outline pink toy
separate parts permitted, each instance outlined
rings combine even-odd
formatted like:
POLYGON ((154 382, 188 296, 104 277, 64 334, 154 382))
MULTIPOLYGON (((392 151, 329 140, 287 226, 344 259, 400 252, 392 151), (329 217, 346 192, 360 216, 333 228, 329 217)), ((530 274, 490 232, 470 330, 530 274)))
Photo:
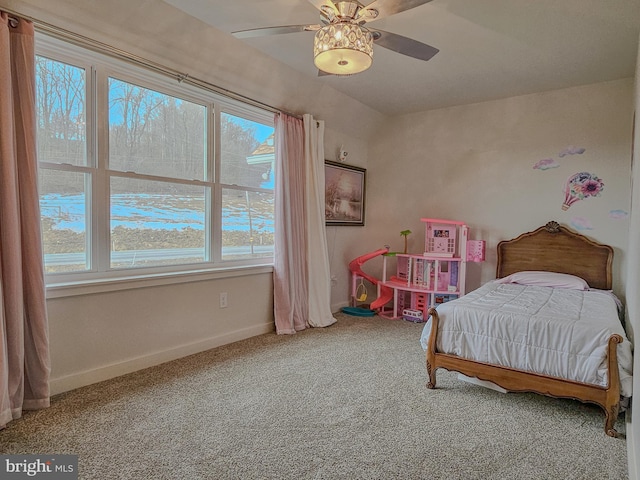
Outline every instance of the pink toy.
MULTIPOLYGON (((366 301, 368 294, 362 282, 365 279, 377 287, 379 297, 370 304, 370 310, 376 310, 382 308, 393 299, 393 289, 384 286, 380 284, 380 280, 368 274, 362 270, 362 265, 366 262, 378 256, 389 253, 389 245, 383 248, 366 254, 356 258, 349 263, 349 268, 352 274, 351 297, 351 306, 355 307, 357 302, 362 302, 366 301)), ((386 270, 383 274, 386 275, 386 270)))
POLYGON ((420 254, 396 254, 396 275, 386 279, 386 264, 388 256, 384 258, 383 279, 378 283, 379 289, 386 289, 384 299, 382 295, 372 304, 370 308, 380 308, 379 315, 389 319, 407 318, 415 322, 419 316, 414 312, 421 312, 423 321, 428 319, 427 309, 465 294, 466 261, 484 261, 485 245, 483 241, 468 241, 469 228, 464 222, 432 218, 422 218, 421 221, 425 223, 425 244, 424 252, 420 254), (390 307, 386 304, 392 301, 394 305, 390 307))
POLYGON ((381 309, 389 302, 393 299, 394 293, 393 289, 383 285, 379 285, 380 293, 378 297, 375 301, 371 303, 370 308, 374 310, 381 309))
POLYGON ((355 302, 364 302, 367 298, 366 288, 362 282, 364 278, 376 286, 380 283, 378 279, 364 272, 361 267, 366 262, 378 256, 388 253, 390 247, 386 246, 384 248, 371 252, 356 258, 349 263, 349 268, 352 274, 352 289, 351 300, 352 306, 355 306, 355 302))
POLYGON ((467 240, 467 253, 466 260, 473 262, 485 262, 486 242, 482 240, 467 240))
POLYGON ((425 223, 425 250, 423 254, 389 253, 389 246, 379 249, 356 258, 348 264, 352 275, 351 296, 351 307, 357 307, 356 303, 366 301, 368 296, 364 283, 365 279, 377 287, 378 297, 370 303, 370 310, 377 310, 379 315, 391 319, 404 318, 413 322, 427 321, 428 316, 427 312, 429 308, 456 298, 465 294, 465 285, 466 265, 467 261, 480 262, 485 260, 485 242, 480 240, 468 240, 468 227, 464 222, 440 219, 424 218, 420 220, 425 223), (384 257, 383 270, 383 278, 380 280, 364 272, 361 266, 366 262, 381 255, 384 257), (396 274, 387 278, 387 260, 392 257, 396 258, 396 274))

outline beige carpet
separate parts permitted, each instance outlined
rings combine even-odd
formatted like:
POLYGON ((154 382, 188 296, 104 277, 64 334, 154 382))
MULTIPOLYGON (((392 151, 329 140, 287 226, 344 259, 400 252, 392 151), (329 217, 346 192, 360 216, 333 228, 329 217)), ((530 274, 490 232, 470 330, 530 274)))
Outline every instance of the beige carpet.
MULTIPOLYGON (((81 479, 573 479, 627 479, 626 440, 607 437, 603 432, 604 413, 597 407, 530 394, 503 394, 457 380, 457 374, 438 370, 438 390, 427 390, 424 357, 419 341, 422 324, 338 315, 338 323, 325 329, 311 329, 292 336, 264 335, 54 397, 51 409, 30 413, 0 432, 0 452, 78 454, 81 479)), ((624 433, 624 422, 621 416, 616 427, 624 433)))

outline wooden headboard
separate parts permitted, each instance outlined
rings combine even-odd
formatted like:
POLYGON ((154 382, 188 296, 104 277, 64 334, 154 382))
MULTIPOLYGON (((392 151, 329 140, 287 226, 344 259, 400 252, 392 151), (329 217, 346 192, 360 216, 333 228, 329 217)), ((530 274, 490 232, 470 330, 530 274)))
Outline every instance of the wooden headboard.
POLYGON ((497 278, 502 278, 518 271, 533 270, 572 274, 581 277, 593 288, 609 290, 612 288, 612 270, 613 248, 590 240, 586 237, 559 225, 556 221, 552 221, 534 231, 522 234, 514 239, 500 242, 497 247, 497 278))

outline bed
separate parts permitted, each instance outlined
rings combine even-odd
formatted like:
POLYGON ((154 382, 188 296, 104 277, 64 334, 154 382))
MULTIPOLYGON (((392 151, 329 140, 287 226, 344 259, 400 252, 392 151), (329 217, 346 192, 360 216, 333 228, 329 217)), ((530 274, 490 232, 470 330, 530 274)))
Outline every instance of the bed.
POLYGON ((525 233, 512 240, 499 242, 497 249, 497 279, 464 296, 429 310, 430 318, 423 330, 421 342, 426 352, 427 388, 436 388, 436 371, 441 368, 495 384, 510 392, 533 392, 554 397, 568 398, 598 405, 605 411, 605 434, 614 437, 620 436, 615 428, 622 398, 631 396, 631 378, 632 350, 620 319, 621 305, 611 292, 613 248, 599 244, 554 222, 550 222, 534 231, 525 233))

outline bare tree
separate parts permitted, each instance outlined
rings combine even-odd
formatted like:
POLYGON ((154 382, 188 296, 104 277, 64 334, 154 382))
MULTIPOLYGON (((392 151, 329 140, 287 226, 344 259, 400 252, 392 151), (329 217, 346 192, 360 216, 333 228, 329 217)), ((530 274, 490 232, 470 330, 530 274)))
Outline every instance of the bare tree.
POLYGON ((109 82, 109 127, 110 166, 126 171, 145 171, 145 163, 148 163, 149 155, 143 148, 145 135, 150 128, 151 123, 157 115, 157 111, 163 102, 162 94, 126 82, 111 78, 109 82))
POLYGON ((41 160, 65 163, 79 164, 84 163, 86 147, 85 73, 84 69, 48 59, 44 57, 36 57, 37 84, 38 136, 39 152, 46 157, 41 160))

